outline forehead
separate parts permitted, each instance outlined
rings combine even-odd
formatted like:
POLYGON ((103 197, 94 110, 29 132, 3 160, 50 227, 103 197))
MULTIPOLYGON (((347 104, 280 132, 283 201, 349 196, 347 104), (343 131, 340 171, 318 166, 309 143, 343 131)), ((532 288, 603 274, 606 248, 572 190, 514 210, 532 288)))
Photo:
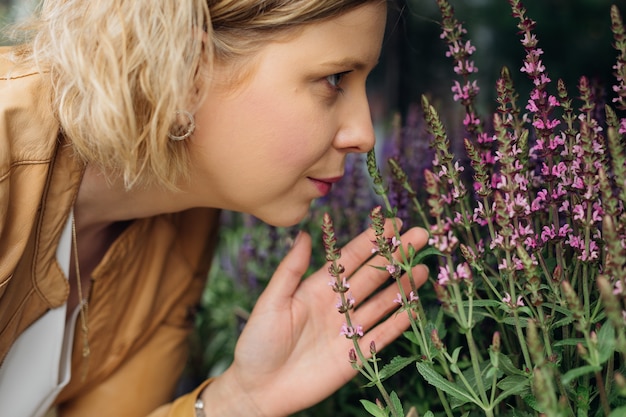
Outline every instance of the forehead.
POLYGON ((306 66, 315 66, 330 71, 334 69, 369 70, 377 63, 380 52, 386 19, 386 1, 373 1, 357 7, 334 17, 276 32, 264 38, 263 33, 256 39, 255 46, 249 49, 248 53, 233 57, 217 60, 216 70, 222 73, 221 80, 225 76, 229 77, 229 88, 240 86, 262 65, 291 65, 293 70, 306 66))

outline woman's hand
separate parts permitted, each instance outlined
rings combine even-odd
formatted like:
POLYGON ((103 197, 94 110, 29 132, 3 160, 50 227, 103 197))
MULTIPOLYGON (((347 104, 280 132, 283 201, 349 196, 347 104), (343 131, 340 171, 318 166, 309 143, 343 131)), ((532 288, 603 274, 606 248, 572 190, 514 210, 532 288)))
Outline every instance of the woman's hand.
MULTIPOLYGON (((234 362, 228 370, 209 385, 202 395, 211 416, 256 416, 275 417, 288 415, 308 407, 324 399, 355 376, 356 372, 349 363, 348 354, 353 342, 338 333, 346 319, 336 310, 337 296, 327 284, 331 279, 326 266, 304 280, 300 280, 310 264, 311 240, 307 234, 300 233, 292 249, 279 266, 257 303, 236 346, 234 362)), ((364 352, 368 352, 372 340, 379 349, 396 339, 409 325, 407 313, 393 315, 381 322, 391 312, 399 306, 393 301, 398 291, 397 285, 391 281, 388 273, 372 267, 385 265, 385 260, 378 256, 371 258, 374 238, 373 230, 369 229, 343 247, 340 262, 345 268, 345 275, 349 277, 350 291, 356 301, 356 309, 351 311, 352 323, 362 325, 365 333, 359 342, 364 352), (370 299, 362 302, 381 286, 387 286, 370 299)), ((406 232, 400 240, 406 249, 410 243, 417 250, 427 243, 427 231, 415 228, 406 232)), ((414 280, 419 287, 426 279, 428 271, 422 264, 413 269, 414 280)), ((392 236, 392 224, 388 220, 385 228, 387 236, 392 236)), ((405 275, 402 284, 408 289, 408 281, 405 275)))

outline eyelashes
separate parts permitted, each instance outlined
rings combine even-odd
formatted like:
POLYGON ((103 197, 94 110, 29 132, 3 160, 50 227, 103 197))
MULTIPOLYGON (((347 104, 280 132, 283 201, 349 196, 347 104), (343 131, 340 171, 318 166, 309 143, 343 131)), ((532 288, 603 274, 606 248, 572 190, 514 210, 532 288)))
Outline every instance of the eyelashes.
POLYGON ((326 81, 330 87, 330 88, 339 93, 343 93, 344 90, 341 86, 342 81, 347 74, 351 72, 352 71, 343 71, 345 72, 341 72, 330 75, 325 78, 325 82, 326 81))

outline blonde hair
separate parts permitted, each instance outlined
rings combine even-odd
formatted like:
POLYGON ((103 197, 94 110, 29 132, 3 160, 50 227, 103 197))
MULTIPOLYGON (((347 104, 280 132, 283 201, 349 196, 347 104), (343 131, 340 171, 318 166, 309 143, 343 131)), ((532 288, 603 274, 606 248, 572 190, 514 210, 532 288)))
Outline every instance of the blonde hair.
POLYGON ((137 184, 155 182, 173 188, 187 171, 188 156, 185 143, 168 140, 168 132, 177 127, 177 112, 182 110, 195 112, 202 100, 214 61, 227 62, 252 54, 258 46, 293 28, 336 16, 373 0, 207 0, 97 0, 44 0, 41 11, 24 27, 30 35, 30 40, 21 51, 22 60, 34 62, 50 73, 54 88, 53 104, 63 133, 72 143, 77 153, 86 162, 97 164, 107 172, 122 176, 128 189, 137 184))

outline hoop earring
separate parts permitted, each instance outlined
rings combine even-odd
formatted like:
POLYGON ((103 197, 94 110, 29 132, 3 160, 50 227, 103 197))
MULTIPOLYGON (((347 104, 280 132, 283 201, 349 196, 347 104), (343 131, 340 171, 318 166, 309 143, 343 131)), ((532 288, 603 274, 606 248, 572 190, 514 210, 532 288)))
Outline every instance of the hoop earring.
POLYGON ((175 130, 168 132, 168 136, 170 140, 175 141, 180 141, 184 140, 188 138, 192 135, 196 128, 194 116, 190 112, 186 111, 176 111, 177 120, 178 120, 178 116, 183 115, 189 120, 186 126, 176 126, 175 130))

